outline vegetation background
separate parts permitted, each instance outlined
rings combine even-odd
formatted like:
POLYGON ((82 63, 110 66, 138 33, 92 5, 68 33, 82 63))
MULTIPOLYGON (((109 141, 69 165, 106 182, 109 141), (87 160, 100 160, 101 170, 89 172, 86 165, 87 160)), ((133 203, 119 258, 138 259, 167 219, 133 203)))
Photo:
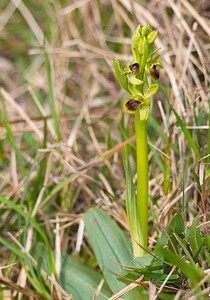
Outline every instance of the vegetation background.
MULTIPOLYGON (((128 225, 125 212, 125 179, 122 162, 123 143, 134 142, 133 117, 123 113, 122 107, 126 96, 116 80, 113 68, 113 61, 116 56, 124 65, 131 60, 131 37, 137 25, 149 23, 151 27, 159 32, 155 47, 160 48, 162 68, 160 75, 159 91, 153 100, 150 118, 148 124, 150 182, 149 249, 153 249, 158 237, 176 212, 182 213, 187 228, 198 214, 202 235, 208 235, 209 225, 209 168, 210 138, 209 120, 210 22, 210 2, 206 0, 193 1, 155 0, 148 1, 126 0, 49 0, 45 1, 33 0, 1 0, 0 5, 0 187, 0 224, 1 228, 0 245, 0 278, 2 299, 72 299, 60 286, 56 276, 48 278, 39 271, 40 262, 35 262, 28 252, 37 241, 44 241, 48 248, 55 250, 55 271, 61 271, 61 252, 69 254, 92 269, 99 270, 84 228, 83 215, 91 206, 101 208, 114 218, 128 236, 128 225), (52 284, 56 289, 51 291, 52 284)), ((189 290, 182 289, 176 299, 181 295, 189 300, 189 290)), ((205 286, 202 298, 208 299, 209 287, 205 286)), ((206 271, 207 265, 204 260, 199 268, 206 271)), ((134 152, 131 161, 135 165, 134 152)))

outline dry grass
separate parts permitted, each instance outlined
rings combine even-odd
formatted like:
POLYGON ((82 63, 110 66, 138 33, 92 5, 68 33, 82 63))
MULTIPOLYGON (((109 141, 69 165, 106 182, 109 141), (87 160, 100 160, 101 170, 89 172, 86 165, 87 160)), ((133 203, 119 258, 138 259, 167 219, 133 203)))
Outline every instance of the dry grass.
MULTIPOLYGON (((125 182, 121 154, 123 146, 121 135, 122 100, 124 95, 115 78, 113 67, 113 60, 116 56, 124 63, 131 60, 131 52, 130 45, 132 32, 139 23, 148 23, 159 32, 156 46, 161 48, 161 62, 163 66, 160 82, 172 105, 185 123, 190 129, 203 157, 208 155, 208 134, 210 50, 210 4, 208 0, 192 1, 183 0, 177 1, 94 0, 64 1, 63 8, 60 1, 4 1, 0 5, 0 97, 5 104, 6 112, 1 105, 2 114, 7 115, 17 149, 13 147, 8 139, 8 130, 1 121, 0 126, 0 156, 0 185, 1 195, 21 204, 25 211, 32 213, 33 217, 38 217, 56 252, 56 266, 58 273, 60 269, 59 260, 61 250, 65 252, 90 253, 84 234, 81 215, 91 206, 102 207, 127 229, 127 224, 124 208, 124 194, 125 182), (46 74, 45 53, 47 53, 50 63, 56 112, 60 128, 60 138, 56 137, 55 118, 50 104, 49 85, 46 74), (73 175, 59 192, 50 198, 45 206, 39 206, 50 190, 69 175, 73 175), (47 167, 43 175, 45 183, 34 192, 33 188, 42 162, 46 158, 47 167), (18 149, 21 154, 25 165, 25 173, 20 171, 20 163, 15 154, 18 149), (47 122, 46 134, 47 138, 46 147, 42 146, 45 135, 45 118, 47 122), (29 142, 23 133, 32 133, 33 140, 29 142)), ((172 148, 168 149, 167 144, 154 128, 149 127, 150 145, 150 192, 153 202, 150 222, 156 221, 155 231, 151 231, 150 248, 155 242, 158 230, 167 224, 174 212, 181 210, 184 189, 184 204, 186 221, 190 224, 194 217, 195 212, 199 209, 201 222, 205 223, 208 219, 209 181, 204 180, 200 191, 192 175, 192 169, 195 165, 195 172, 201 178, 204 170, 199 168, 198 158, 190 151, 183 133, 176 124, 176 119, 161 91, 154 100, 152 114, 168 138, 168 143, 177 145, 178 155, 172 148), (154 156, 158 155, 163 164, 167 161, 170 166, 171 189, 166 192, 164 188, 164 175, 154 156)), ((24 228, 17 226, 18 215, 8 210, 2 210, 1 216, 2 234, 5 238, 16 243, 24 228)), ((25 289, 24 294, 33 299, 33 291, 27 289, 27 274, 18 263, 13 267, 8 266, 9 277, 14 281, 13 293, 3 299, 12 299, 18 291, 21 300, 21 287, 25 289)), ((25 252, 29 251, 34 239, 33 228, 28 226, 25 241, 25 252)), ((1 266, 7 266, 12 260, 6 249, 1 246, 1 266)), ((125 115, 131 137, 132 135, 132 119, 125 115)), ((203 232, 207 232, 207 225, 202 225, 203 232)), ((7 275, 2 269, 1 274, 7 275)))

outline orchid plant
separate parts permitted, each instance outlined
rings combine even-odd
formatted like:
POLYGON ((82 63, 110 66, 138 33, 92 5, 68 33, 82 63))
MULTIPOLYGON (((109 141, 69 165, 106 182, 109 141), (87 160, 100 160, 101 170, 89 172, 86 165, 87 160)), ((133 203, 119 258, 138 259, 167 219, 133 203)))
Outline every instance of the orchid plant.
POLYGON ((147 134, 147 121, 150 110, 151 97, 158 92, 158 86, 157 82, 159 78, 159 71, 162 67, 158 60, 160 56, 158 53, 159 49, 154 50, 154 43, 158 35, 158 31, 152 31, 147 23, 145 26, 139 25, 134 32, 132 39, 132 45, 133 61, 127 64, 123 70, 121 67, 119 61, 115 58, 114 66, 115 72, 119 82, 124 89, 131 95, 124 103, 124 108, 129 114, 133 114, 135 118, 136 150, 137 188, 134 188, 129 164, 128 153, 128 148, 125 149, 124 154, 124 167, 126 175, 126 206, 132 242, 133 252, 134 257, 143 256, 147 247, 148 239, 148 157, 147 134))

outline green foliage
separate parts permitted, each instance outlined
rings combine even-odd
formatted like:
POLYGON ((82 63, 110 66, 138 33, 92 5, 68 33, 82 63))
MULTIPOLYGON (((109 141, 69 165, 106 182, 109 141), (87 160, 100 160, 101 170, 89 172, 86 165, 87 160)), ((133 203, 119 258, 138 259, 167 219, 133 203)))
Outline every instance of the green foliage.
POLYGON ((50 244, 47 237, 45 233, 41 227, 36 221, 35 219, 31 217, 18 205, 12 201, 3 197, 0 197, 0 202, 16 212, 19 215, 24 218, 27 223, 34 227, 34 228, 39 234, 45 243, 48 251, 48 255, 50 264, 51 272, 52 272, 56 275, 54 260, 54 259, 50 244))
POLYGON ((131 170, 129 162, 129 157, 128 148, 127 144, 124 148, 123 157, 123 162, 126 178, 126 204, 127 214, 129 222, 130 230, 132 238, 132 244, 134 256, 137 257, 142 255, 142 252, 144 252, 137 242, 141 239, 141 235, 142 235, 140 223, 138 216, 138 211, 134 187, 131 170))
MULTIPOLYGON (((84 220, 87 233, 93 250, 100 268, 109 286, 114 293, 118 292, 126 286, 123 282, 119 281, 117 277, 122 275, 123 266, 129 264, 132 259, 131 246, 129 241, 124 233, 110 217, 101 210, 97 208, 86 211, 84 220)), ((125 299, 131 299, 135 300, 141 293, 137 290, 128 293, 125 297, 125 299)))
MULTIPOLYGON (((74 299, 79 300, 84 300, 84 294, 87 299, 91 299, 94 295, 99 284, 102 278, 101 274, 89 268, 81 263, 75 258, 62 252, 61 267, 61 271, 59 280, 62 287, 69 295, 73 295, 74 299)), ((35 243, 32 248, 31 252, 33 256, 38 262, 36 272, 41 281, 43 280, 42 273, 43 270, 50 274, 50 269, 49 262, 47 254, 47 250, 44 244, 40 243, 35 243)), ((98 300, 105 300, 111 296, 111 292, 109 288, 105 282, 98 296, 98 300)))

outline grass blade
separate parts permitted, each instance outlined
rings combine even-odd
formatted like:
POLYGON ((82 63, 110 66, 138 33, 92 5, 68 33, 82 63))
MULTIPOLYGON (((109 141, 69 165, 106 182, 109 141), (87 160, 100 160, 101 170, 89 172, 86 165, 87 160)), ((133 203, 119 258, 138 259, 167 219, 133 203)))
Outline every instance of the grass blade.
POLYGON ((52 72, 51 68, 50 61, 46 53, 45 54, 45 65, 47 77, 49 94, 50 106, 54 123, 54 125, 56 136, 56 141, 59 142, 61 137, 60 130, 60 118, 58 114, 57 108, 56 101, 54 93, 53 83, 52 78, 52 72))
POLYGON ((164 258, 168 260, 172 265, 176 265, 185 275, 186 277, 190 279, 192 284, 195 285, 199 282, 201 278, 201 273, 200 271, 197 267, 193 267, 189 264, 185 262, 185 260, 171 251, 164 248, 160 249, 159 248, 159 252, 164 255, 164 258))
POLYGON ((50 263, 51 270, 55 275, 56 273, 55 269, 54 258, 52 252, 51 247, 47 238, 44 232, 39 224, 25 212, 23 211, 21 207, 14 203, 14 202, 3 197, 0 197, 0 202, 17 212, 20 215, 31 225, 33 226, 40 235, 45 243, 48 250, 48 254, 50 263))
POLYGON ((189 131, 186 127, 184 123, 179 116, 173 107, 171 105, 171 108, 175 115, 177 122, 179 125, 192 150, 194 151, 195 155, 199 158, 201 158, 201 155, 189 131))

